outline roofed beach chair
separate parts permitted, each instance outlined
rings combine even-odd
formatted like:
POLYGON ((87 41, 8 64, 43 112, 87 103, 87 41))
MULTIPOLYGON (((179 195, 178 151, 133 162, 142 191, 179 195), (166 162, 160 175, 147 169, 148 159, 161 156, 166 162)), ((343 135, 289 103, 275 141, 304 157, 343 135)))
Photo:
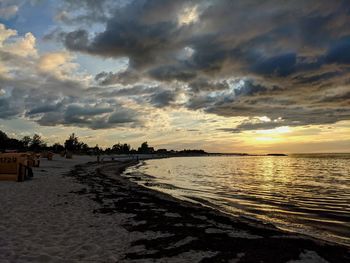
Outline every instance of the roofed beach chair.
POLYGON ((41 153, 40 156, 42 158, 47 158, 47 160, 52 160, 53 159, 53 155, 55 155, 51 152, 49 151, 45 151, 41 153))
POLYGON ((16 181, 20 182, 25 180, 33 175, 31 167, 28 164, 28 154, 24 153, 3 153, 1 154, 0 155, 0 182, 1 180, 12 181, 16 181))

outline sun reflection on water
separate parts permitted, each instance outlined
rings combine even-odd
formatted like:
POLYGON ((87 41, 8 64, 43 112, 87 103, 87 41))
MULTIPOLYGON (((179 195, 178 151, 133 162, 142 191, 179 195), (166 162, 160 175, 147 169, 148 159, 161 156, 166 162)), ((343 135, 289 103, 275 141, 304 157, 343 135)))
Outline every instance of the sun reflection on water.
POLYGON ((179 198, 197 200, 203 200, 212 204, 235 215, 245 215, 274 224, 280 228, 309 234, 318 237, 350 245, 350 170, 348 163, 350 156, 336 157, 319 156, 311 158, 307 156, 293 156, 283 157, 269 156, 213 157, 173 158, 158 160, 149 160, 146 165, 139 168, 140 172, 156 176, 152 181, 152 188, 169 193, 179 198))

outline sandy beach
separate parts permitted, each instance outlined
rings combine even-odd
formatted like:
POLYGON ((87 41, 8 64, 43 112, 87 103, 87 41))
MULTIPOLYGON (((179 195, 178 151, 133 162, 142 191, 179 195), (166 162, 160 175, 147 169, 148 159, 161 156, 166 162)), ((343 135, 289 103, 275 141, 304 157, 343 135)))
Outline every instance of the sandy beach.
POLYGON ((252 222, 244 222, 201 206, 177 200, 169 196, 145 188, 120 175, 121 170, 132 163, 118 162, 97 164, 94 157, 76 156, 71 161, 55 156, 53 161, 42 160, 42 166, 34 169, 34 178, 23 183, 9 182, 0 182, 0 262, 349 262, 350 258, 349 248, 316 240, 303 236, 284 232, 271 226, 252 222))
POLYGON ((83 185, 76 183, 74 179, 63 176, 77 164, 95 160, 95 158, 75 156, 71 161, 55 156, 54 161, 41 160, 41 167, 34 169, 34 178, 23 183, 9 182, 1 182, 0 187, 1 210, 0 221, 0 262, 77 262, 81 261, 90 262, 113 262, 118 261, 125 250, 127 244, 126 240, 132 236, 122 227, 121 223, 127 221, 128 217, 124 215, 107 216, 102 214, 95 214, 91 212, 99 207, 97 203, 89 199, 72 193, 82 189, 83 185))

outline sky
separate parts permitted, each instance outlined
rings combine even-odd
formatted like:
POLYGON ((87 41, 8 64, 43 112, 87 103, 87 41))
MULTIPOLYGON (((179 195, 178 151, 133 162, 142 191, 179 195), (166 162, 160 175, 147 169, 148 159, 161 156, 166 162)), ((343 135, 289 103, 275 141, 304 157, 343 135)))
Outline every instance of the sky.
POLYGON ((48 143, 62 142, 73 132, 83 141, 92 146, 108 147, 118 142, 129 143, 135 148, 145 141, 156 148, 181 149, 203 149, 210 152, 240 152, 257 153, 280 152, 350 152, 350 2, 337 0, 282 1, 278 0, 188 0, 99 0, 0 0, 0 129, 16 139, 37 133, 48 143))

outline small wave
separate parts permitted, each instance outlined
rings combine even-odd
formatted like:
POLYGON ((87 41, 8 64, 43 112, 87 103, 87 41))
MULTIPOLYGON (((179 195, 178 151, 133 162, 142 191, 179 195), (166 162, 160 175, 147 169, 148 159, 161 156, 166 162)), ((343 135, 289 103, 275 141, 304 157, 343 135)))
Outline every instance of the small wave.
POLYGON ((292 155, 284 158, 263 156, 249 157, 219 157, 173 158, 157 160, 149 160, 133 170, 143 174, 138 182, 151 188, 169 193, 176 197, 187 199, 222 210, 237 216, 248 216, 267 223, 272 223, 280 228, 297 232, 307 233, 310 235, 350 246, 350 228, 345 226, 350 225, 350 167, 348 163, 350 154, 326 154, 318 155, 305 154, 301 155, 292 155))

